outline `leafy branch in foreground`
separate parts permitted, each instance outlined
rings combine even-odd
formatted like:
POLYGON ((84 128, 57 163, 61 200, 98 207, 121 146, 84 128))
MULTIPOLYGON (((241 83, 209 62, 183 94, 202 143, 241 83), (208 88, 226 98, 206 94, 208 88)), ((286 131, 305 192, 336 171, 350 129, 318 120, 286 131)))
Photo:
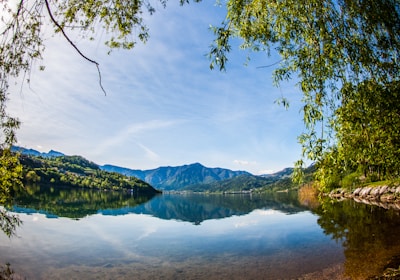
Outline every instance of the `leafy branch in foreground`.
MULTIPOLYGON (((17 164, 18 157, 10 152, 11 146, 16 143, 16 132, 20 125, 18 119, 10 115, 6 110, 8 98, 11 93, 9 86, 11 82, 21 84, 30 82, 30 73, 36 62, 42 60, 45 49, 45 38, 54 34, 61 33, 67 43, 73 47, 82 58, 96 66, 99 74, 99 83, 101 90, 105 93, 103 86, 98 62, 85 55, 74 41, 70 34, 93 41, 96 34, 106 31, 105 43, 110 49, 119 48, 130 49, 134 47, 137 42, 146 42, 150 36, 144 18, 145 13, 152 14, 156 11, 155 7, 159 2, 162 8, 166 6, 167 0, 152 1, 148 0, 129 1, 125 0, 118 1, 102 0, 77 1, 73 0, 55 0, 13 1, 1 0, 0 5, 1 14, 0 19, 0 144, 1 159, 0 166, 2 174, 0 181, 2 193, 9 193, 10 184, 20 184, 20 172, 21 166, 17 164), (53 25, 53 30, 46 28, 53 25)), ((180 4, 189 3, 189 0, 179 0, 180 4)), ((45 67, 42 64, 39 69, 44 71, 45 67)))
MULTIPOLYGON (((258 0, 226 0, 227 16, 221 27, 214 27, 215 40, 210 52, 211 68, 218 67, 223 70, 226 68, 227 56, 231 49, 229 41, 236 36, 243 40, 242 48, 270 53, 272 49, 282 57, 274 72, 274 79, 277 84, 295 77, 303 98, 303 118, 306 132, 299 136, 303 159, 297 162, 298 168, 302 167, 305 158, 317 163, 322 168, 329 157, 336 155, 330 150, 345 149, 337 155, 349 152, 354 154, 353 146, 348 144, 347 139, 354 133, 358 133, 359 128, 351 125, 352 111, 345 109, 353 103, 362 114, 362 104, 367 104, 372 94, 378 96, 376 107, 385 108, 385 113, 379 113, 380 117, 393 118, 398 110, 399 97, 395 92, 399 90, 396 85, 400 80, 400 65, 398 61, 400 54, 400 0, 322 0, 294 0, 280 1, 258 0), (367 84, 374 87, 370 94, 362 94, 367 84), (390 107, 385 100, 391 99, 390 107)), ((360 169, 368 169, 379 175, 398 176, 391 166, 382 173, 382 168, 377 169, 370 160, 355 160, 362 157, 376 157, 371 148, 359 149, 353 159, 345 158, 347 166, 356 162, 360 169)), ((392 139, 396 138, 398 128, 387 130, 382 126, 371 124, 372 114, 362 120, 362 126, 370 128, 374 135, 382 134, 392 139)), ((400 155, 396 153, 388 153, 385 161, 378 164, 387 166, 388 162, 400 162, 400 155)), ((395 150, 399 146, 392 141, 380 142, 381 149, 395 150)), ((373 138, 365 138, 367 146, 374 146, 373 138)))

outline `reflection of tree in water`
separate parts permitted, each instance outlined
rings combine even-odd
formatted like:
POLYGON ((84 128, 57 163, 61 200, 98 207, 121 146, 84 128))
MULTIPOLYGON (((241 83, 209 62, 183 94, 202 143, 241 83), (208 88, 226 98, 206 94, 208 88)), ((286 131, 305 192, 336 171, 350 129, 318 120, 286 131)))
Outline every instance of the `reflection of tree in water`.
POLYGON ((395 268, 399 268, 400 262, 394 263, 392 261, 400 256, 400 212, 392 210, 387 210, 374 206, 357 203, 353 201, 335 202, 324 202, 321 207, 315 210, 319 214, 318 224, 323 228, 324 232, 337 241, 342 242, 345 249, 345 258, 346 256, 345 268, 346 274, 353 279, 366 279, 375 275, 381 274, 386 267, 387 269, 389 262, 395 268))
POLYGON ((9 263, 5 264, 7 265, 1 266, 0 267, 0 280, 5 280, 14 279, 13 274, 14 276, 14 272, 11 268, 9 263))
POLYGON ((56 186, 58 187, 39 185, 26 186, 26 190, 15 195, 13 210, 15 212, 24 212, 30 209, 52 216, 52 215, 76 219, 82 218, 86 216, 95 214, 101 209, 116 209, 129 206, 136 206, 146 202, 154 196, 146 193, 142 194, 137 191, 126 190, 116 191, 104 191, 98 190, 66 187, 56 186))
POLYGON ((19 219, 18 215, 12 214, 8 212, 8 211, 4 209, 0 209, 0 228, 6 235, 10 237, 15 234, 16 229, 21 223, 20 219, 19 219))

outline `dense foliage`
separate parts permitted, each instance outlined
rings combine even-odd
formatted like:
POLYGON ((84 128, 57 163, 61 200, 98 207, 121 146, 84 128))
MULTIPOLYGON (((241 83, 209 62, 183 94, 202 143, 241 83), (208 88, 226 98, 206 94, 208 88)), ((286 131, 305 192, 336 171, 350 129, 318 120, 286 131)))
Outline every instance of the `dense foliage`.
MULTIPOLYGON (((21 167, 18 163, 18 158, 10 152, 11 146, 16 143, 16 132, 20 125, 19 119, 9 114, 6 110, 10 83, 29 83, 31 69, 38 66, 41 71, 46 67, 37 62, 42 59, 45 48, 46 37, 58 33, 62 35, 66 43, 76 50, 78 55, 85 61, 91 63, 97 68, 99 75, 99 88, 104 91, 101 81, 101 71, 98 63, 82 52, 76 42, 75 38, 71 38, 71 33, 90 40, 95 40, 97 34, 102 34, 101 38, 110 49, 119 48, 131 49, 138 41, 146 42, 149 36, 145 20, 145 14, 153 14, 156 7, 166 7, 167 0, 112 1, 104 0, 93 1, 55 0, 13 1, 5 0, 0 2, 0 143, 0 194, 3 198, 15 184, 21 185, 21 167)), ((189 0, 179 0, 181 6, 189 0)), ((54 180, 61 179, 54 175, 54 180)), ((87 182, 82 182, 78 184, 90 184, 87 182)), ((75 179, 70 176, 67 180, 75 179)), ((47 177, 46 173, 41 175, 47 177)), ((97 176, 102 176, 101 172, 97 176)))
POLYGON ((155 193, 156 191, 147 183, 134 177, 129 177, 116 173, 100 170, 97 164, 89 161, 80 156, 69 156, 51 157, 47 158, 31 156, 21 156, 21 162, 24 166, 23 179, 26 183, 35 183, 68 186, 88 188, 117 190, 120 189, 134 189, 143 192, 155 193))
POLYGON ((327 189, 340 185, 345 188, 355 187, 362 182, 370 182, 382 180, 393 180, 400 176, 400 82, 393 82, 385 86, 378 84, 373 81, 365 81, 356 86, 349 84, 343 88, 343 99, 341 107, 337 111, 337 123, 336 127, 337 145, 329 149, 319 163, 320 168, 317 173, 321 185, 327 189))
POLYGON ((274 182, 279 179, 271 178, 265 178, 257 176, 249 175, 241 175, 230 179, 208 183, 198 184, 187 186, 182 190, 188 190, 198 192, 209 192, 213 193, 226 192, 230 193, 237 192, 247 192, 255 190, 268 185, 274 182))
POLYGON ((21 179, 22 171, 22 167, 19 162, 17 156, 11 153, 10 149, 7 148, 3 150, 0 147, 0 230, 4 232, 6 235, 10 236, 14 234, 16 229, 21 223, 20 219, 15 215, 7 212, 2 206, 9 206, 12 201, 12 194, 13 190, 20 188, 22 185, 21 179))
MULTIPOLYGON (((269 53, 273 50, 280 55, 281 60, 277 62, 274 77, 277 84, 293 77, 298 80, 298 87, 303 96, 303 114, 306 131, 298 137, 303 149, 303 157, 315 162, 321 170, 317 177, 323 189, 338 185, 344 177, 358 170, 373 179, 381 179, 399 176, 400 159, 398 141, 399 124, 398 119, 400 68, 399 60, 400 50, 400 0, 322 0, 294 0, 280 1, 258 0, 228 0, 226 5, 228 10, 226 18, 220 27, 214 27, 216 38, 210 52, 211 66, 225 69, 227 61, 227 54, 231 49, 230 41, 234 36, 243 39, 242 47, 257 51, 265 51, 269 53)), ((302 166, 304 160, 300 160, 296 166, 302 166)))
MULTIPOLYGON (((400 53, 400 0, 292 0, 280 1, 258 0, 226 0, 225 4, 227 9, 227 17, 220 27, 213 27, 216 37, 210 51, 211 68, 225 69, 231 47, 230 41, 234 36, 243 39, 242 47, 256 51, 277 52, 281 58, 270 65, 277 65, 273 76, 276 84, 294 77, 298 80, 298 87, 303 96, 303 114, 306 131, 298 137, 303 149, 303 159, 297 162, 297 167, 302 167, 304 157, 318 164, 317 178, 322 189, 329 189, 346 181, 369 180, 388 179, 399 176, 398 111, 399 98, 400 66, 398 61, 400 53)), ((164 8, 168 0, 109 1, 105 0, 89 1, 36 0, 32 1, 1 1, 2 15, 0 22, 0 148, 8 158, 2 158, 1 167, 18 180, 19 173, 11 154, 6 151, 15 143, 15 132, 19 125, 19 121, 6 112, 9 83, 12 79, 29 82, 29 73, 36 60, 41 59, 44 51, 44 27, 50 25, 54 26, 54 33, 60 33, 82 58, 99 69, 99 83, 101 88, 101 74, 98 63, 84 54, 68 35, 69 31, 80 29, 79 35, 94 41, 96 33, 106 30, 105 43, 111 48, 133 48, 137 41, 145 42, 148 38, 148 30, 145 23, 144 13, 153 14, 158 3, 164 8)), ((4 185, 3 180, 1 187, 6 193, 9 187, 4 185)), ((182 5, 190 0, 179 0, 182 5)), ((287 99, 282 99, 283 104, 287 105, 287 99)), ((296 178, 302 172, 294 172, 296 178)))
MULTIPOLYGON (((246 193, 250 192, 255 193, 271 192, 282 191, 295 190, 299 188, 300 184, 292 181, 291 177, 293 172, 293 168, 288 168, 276 173, 268 175, 257 176, 249 174, 245 174, 233 177, 233 178, 207 183, 195 184, 187 186, 181 190, 198 192, 221 193, 246 193)), ((312 176, 315 171, 315 166, 310 166, 304 170, 304 181, 308 182, 312 180, 312 176)))

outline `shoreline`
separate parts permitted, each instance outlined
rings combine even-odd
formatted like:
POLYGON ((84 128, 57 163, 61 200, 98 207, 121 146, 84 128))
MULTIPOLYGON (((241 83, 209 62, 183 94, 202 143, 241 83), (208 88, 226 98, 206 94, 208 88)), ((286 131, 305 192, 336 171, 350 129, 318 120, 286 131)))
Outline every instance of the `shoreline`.
POLYGON ((343 199, 352 199, 357 202, 370 205, 373 205, 387 209, 392 209, 400 211, 400 186, 394 186, 382 185, 380 186, 371 186, 359 187, 352 191, 340 188, 332 191, 327 195, 331 198, 340 200, 343 199))

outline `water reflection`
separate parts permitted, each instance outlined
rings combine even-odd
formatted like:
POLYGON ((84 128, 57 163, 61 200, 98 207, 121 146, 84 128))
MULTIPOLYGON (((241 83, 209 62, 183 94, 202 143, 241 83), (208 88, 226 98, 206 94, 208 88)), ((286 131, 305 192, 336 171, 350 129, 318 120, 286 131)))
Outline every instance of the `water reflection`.
POLYGON ((5 209, 0 207, 0 230, 4 233, 9 237, 10 237, 14 235, 17 228, 17 227, 21 225, 21 221, 18 216, 12 213, 10 213, 5 209))
POLYGON ((11 210, 17 213, 40 213, 44 214, 49 218, 66 217, 76 219, 82 218, 86 216, 95 214, 102 209, 117 209, 125 207, 133 207, 145 203, 154 197, 154 195, 142 194, 130 190, 114 191, 105 191, 89 189, 82 189, 66 187, 57 187, 38 185, 32 185, 26 187, 23 191, 16 193, 14 199, 14 204, 11 210))
POLYGON ((37 185, 27 187, 25 192, 17 193, 12 211, 19 213, 43 213, 49 218, 64 217, 78 219, 90 215, 99 214, 117 216, 131 213, 138 214, 147 214, 161 219, 186 221, 198 225, 206 220, 226 218, 237 215, 245 215, 256 209, 272 209, 288 214, 294 214, 308 209, 297 201, 297 193, 277 193, 266 195, 252 195, 248 194, 238 195, 174 194, 169 194, 154 196, 143 196, 124 191, 118 192, 107 192, 89 189, 57 188, 37 185))
POLYGON ((351 200, 340 202, 326 201, 318 208, 314 211, 319 215, 318 223, 327 235, 331 236, 335 240, 343 245, 346 258, 345 265, 345 274, 353 279, 366 279, 375 275, 381 274, 387 267, 399 268, 400 262, 400 211, 388 210, 374 206, 357 203, 351 200))
POLYGON ((117 276, 124 279, 151 277, 209 279, 230 279, 234 276, 250 279, 359 279, 364 279, 381 274, 387 266, 400 266, 400 213, 350 201, 338 202, 324 202, 320 205, 314 204, 312 211, 300 203, 296 193, 276 193, 268 195, 189 195, 168 194, 152 197, 145 197, 129 192, 108 192, 80 189, 64 189, 39 186, 29 186, 24 193, 17 194, 12 211, 20 213, 25 225, 17 231, 20 238, 9 241, 0 237, 0 264, 9 262, 22 274, 34 279, 50 279, 57 275, 61 278, 111 278, 117 276), (39 267, 46 267, 45 271, 38 271, 39 267))
POLYGON ((170 220, 176 220, 188 222, 198 225, 207 220, 214 219, 221 219, 234 216, 246 215, 257 209, 272 209, 287 214, 294 214, 308 209, 301 205, 296 198, 296 194, 283 194, 275 193, 275 194, 264 195, 260 194, 256 195, 245 194, 225 195, 189 194, 184 195, 178 194, 167 194, 156 197, 144 204, 133 207, 128 207, 117 209, 110 209, 98 211, 104 215, 121 215, 130 213, 143 214, 147 214, 161 219, 170 220))

